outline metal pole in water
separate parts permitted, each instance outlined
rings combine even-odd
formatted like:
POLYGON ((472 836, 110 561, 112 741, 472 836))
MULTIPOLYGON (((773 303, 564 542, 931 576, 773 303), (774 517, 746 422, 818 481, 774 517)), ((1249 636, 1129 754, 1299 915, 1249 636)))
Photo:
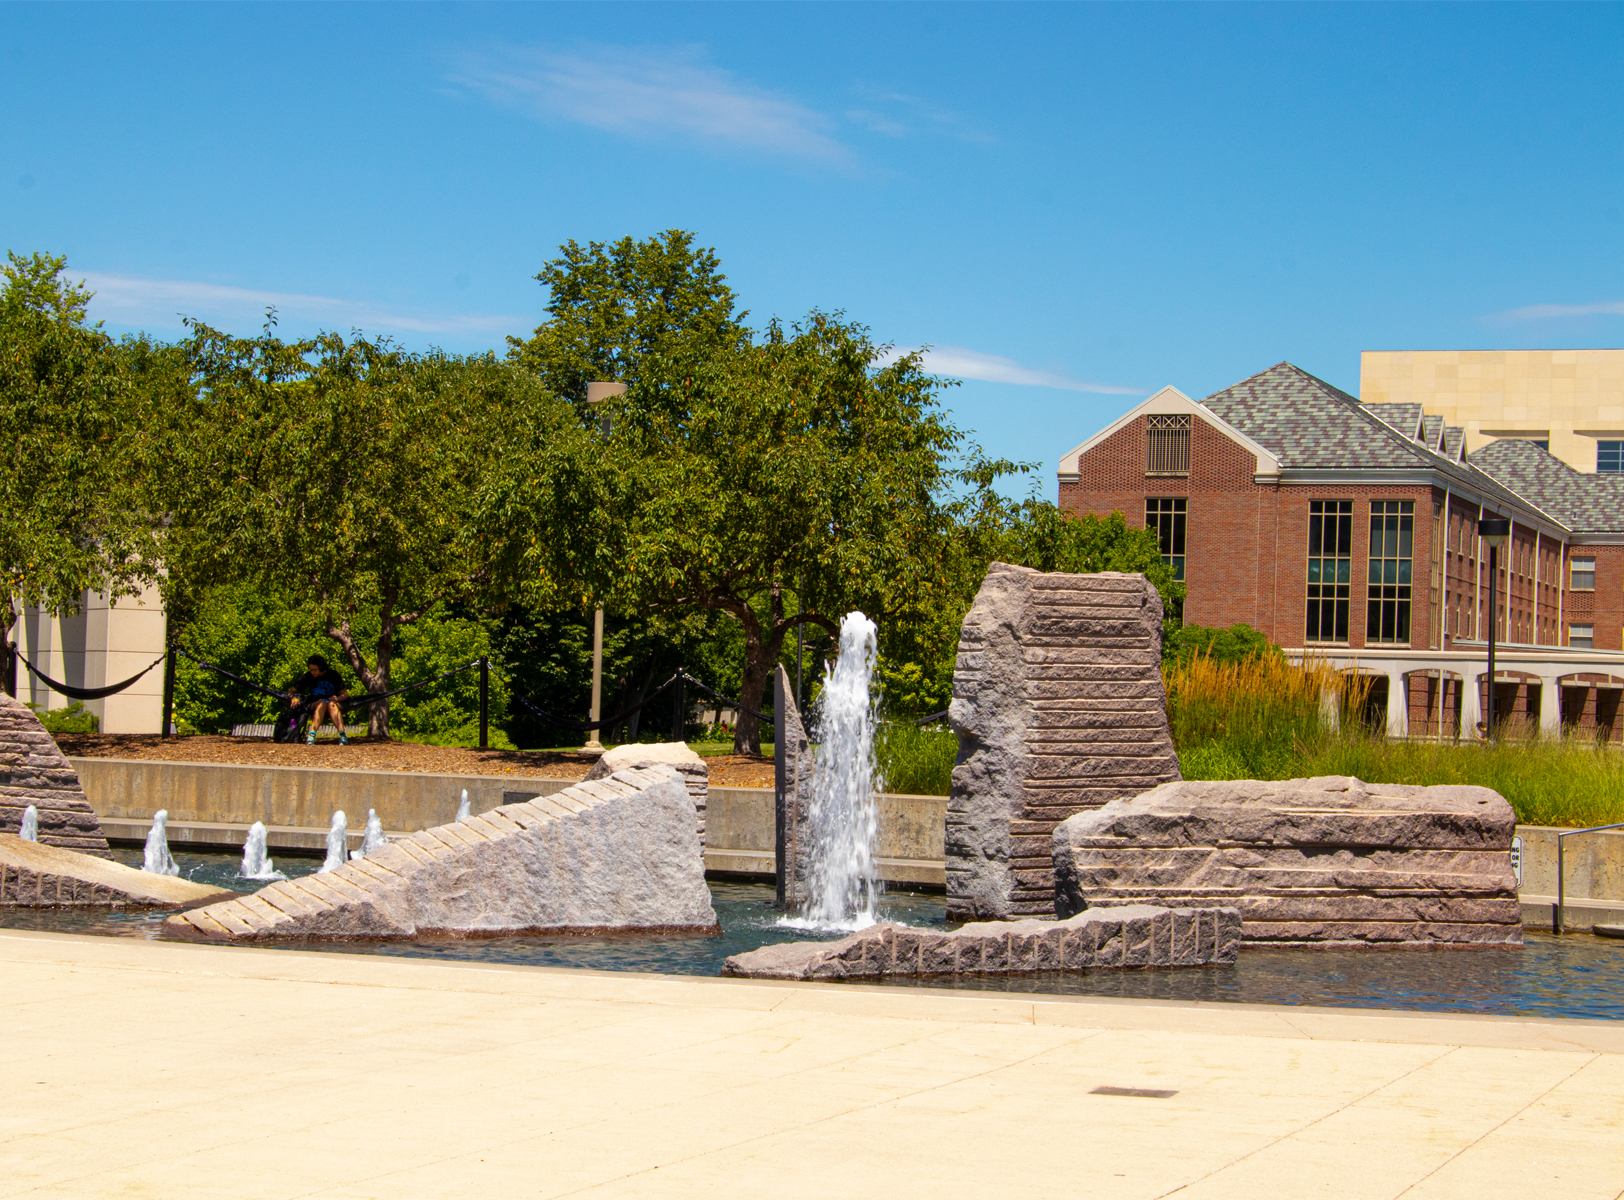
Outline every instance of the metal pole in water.
POLYGON ((1553 911, 1553 934, 1561 937, 1564 933, 1565 877, 1565 839, 1560 832, 1557 836, 1558 848, 1558 896, 1553 911))
POLYGON ((165 663, 160 737, 166 739, 171 735, 175 677, 176 655, 175 649, 171 645, 166 656, 165 663))
POLYGON ((791 818, 787 808, 789 798, 786 768, 786 746, 784 690, 784 673, 779 669, 773 673, 774 694, 775 832, 775 903, 782 910, 787 904, 788 826, 791 818))

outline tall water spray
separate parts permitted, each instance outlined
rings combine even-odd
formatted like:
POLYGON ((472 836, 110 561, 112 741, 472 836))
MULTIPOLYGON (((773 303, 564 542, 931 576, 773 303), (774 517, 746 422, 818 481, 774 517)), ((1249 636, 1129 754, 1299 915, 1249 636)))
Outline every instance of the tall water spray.
POLYGON ((326 853, 322 866, 318 869, 317 874, 329 872, 344 864, 348 858, 348 836, 346 815, 343 810, 335 810, 332 816, 329 830, 326 836, 326 853))
POLYGON ((285 875, 275 870, 272 860, 267 857, 267 831, 264 823, 256 821, 251 827, 245 842, 240 874, 242 878, 271 881, 286 879, 285 875))
POLYGON ((160 809, 154 814, 153 822, 145 841, 142 869, 147 872, 169 876, 178 876, 179 868, 170 851, 167 841, 167 809, 160 809))
POLYGON ((457 822, 463 822, 468 820, 470 815, 470 802, 467 790, 464 788, 461 792, 461 797, 455 820, 457 822))
POLYGON ((875 738, 876 714, 871 688, 877 657, 877 626, 863 614, 853 611, 842 619, 838 656, 817 704, 816 726, 818 737, 808 821, 810 837, 807 904, 800 917, 815 927, 860 929, 874 924, 881 887, 876 862, 877 828, 875 738))
POLYGON ((364 857, 387 843, 387 839, 384 835, 381 826, 381 822, 374 809, 369 809, 367 822, 365 826, 361 848, 353 857, 364 857))
POLYGON ((36 806, 28 804, 21 818, 17 837, 23 840, 38 842, 38 814, 36 806))

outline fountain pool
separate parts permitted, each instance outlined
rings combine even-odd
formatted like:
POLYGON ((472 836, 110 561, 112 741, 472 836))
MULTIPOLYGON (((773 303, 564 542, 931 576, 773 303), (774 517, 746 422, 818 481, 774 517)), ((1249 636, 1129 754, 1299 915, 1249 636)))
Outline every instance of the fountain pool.
MULTIPOLYGON (((1524 949, 1422 950, 1360 949, 1244 950, 1236 964, 1224 966, 917 980, 911 986, 1137 999, 1395 1009, 1439 1012, 1604 1019, 1624 1019, 1624 944, 1583 934, 1559 939, 1530 929, 1524 949)), ((512 938, 401 943, 298 943, 284 948, 488 963, 715 976, 727 956, 773 943, 819 937, 811 930, 780 927, 771 884, 711 882, 710 887, 723 931, 719 937, 512 938)), ((0 909, 0 928, 159 939, 165 913, 0 909)), ((182 877, 242 892, 257 891, 259 885, 239 877, 237 855, 175 853, 182 877)), ((891 891, 879 901, 879 919, 946 927, 944 899, 938 895, 891 891)), ((293 878, 316 872, 321 859, 283 856, 278 867, 293 878)), ((114 848, 115 859, 140 867, 142 849, 114 848)))

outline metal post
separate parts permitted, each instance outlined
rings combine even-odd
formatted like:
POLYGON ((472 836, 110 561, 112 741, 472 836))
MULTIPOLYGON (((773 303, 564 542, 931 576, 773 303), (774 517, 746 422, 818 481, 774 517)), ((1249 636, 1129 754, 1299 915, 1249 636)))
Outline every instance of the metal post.
POLYGON ((791 817, 787 810, 791 795, 786 767, 787 737, 785 733, 784 673, 780 670, 774 670, 774 685, 775 839, 775 903, 781 909, 786 906, 789 857, 788 834, 791 817))
POLYGON ((1565 880, 1565 839, 1560 832, 1557 836, 1558 848, 1558 896, 1553 911, 1553 935, 1562 936, 1564 932, 1565 880))
POLYGON ((488 749, 489 673, 489 663, 488 656, 482 656, 479 663, 479 748, 483 750, 488 749))
POLYGON ((5 656, 4 687, 6 694, 15 699, 17 695, 17 656, 13 645, 8 639, 4 649, 5 656))
POLYGON ((1497 564, 1498 548, 1491 543, 1489 551, 1490 593, 1487 666, 1488 670, 1486 718, 1486 740, 1492 740, 1495 736, 1495 659, 1497 628, 1497 564))
POLYGON ((672 742, 685 742, 686 719, 685 681, 679 669, 675 685, 674 712, 672 730, 672 742))
POLYGON ((162 710, 160 738, 169 738, 172 725, 174 687, 175 681, 176 653, 172 645, 166 655, 164 673, 162 710))
POLYGON ((600 730, 596 727, 601 715, 601 693, 604 613, 601 607, 594 612, 594 632, 589 723, 593 724, 589 739, 583 747, 583 752, 601 754, 604 749, 600 740, 600 730))
MULTIPOLYGON (((802 708, 803 702, 802 671, 803 647, 803 636, 804 622, 797 621, 796 629, 797 661, 795 692, 795 700, 798 712, 802 708)), ((798 617, 804 614, 804 601, 801 590, 801 581, 797 580, 797 613, 798 617)))

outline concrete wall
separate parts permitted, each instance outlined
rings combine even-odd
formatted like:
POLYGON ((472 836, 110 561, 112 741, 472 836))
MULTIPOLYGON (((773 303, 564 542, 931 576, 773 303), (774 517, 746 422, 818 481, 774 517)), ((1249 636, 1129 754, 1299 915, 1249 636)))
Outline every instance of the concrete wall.
MULTIPOLYGON (((110 838, 143 837, 155 811, 167 808, 173 844, 239 845, 247 826, 259 820, 272 829, 271 845, 318 850, 334 809, 344 809, 351 831, 360 831, 369 808, 377 810, 386 832, 412 832, 453 820, 464 787, 476 814, 513 801, 559 792, 575 781, 521 776, 495 777, 80 758, 70 759, 110 838)), ((707 867, 713 871, 770 876, 774 869, 773 789, 711 787, 707 811, 707 867)), ((942 885, 946 796, 881 796, 879 808, 881 874, 888 882, 942 885)))

